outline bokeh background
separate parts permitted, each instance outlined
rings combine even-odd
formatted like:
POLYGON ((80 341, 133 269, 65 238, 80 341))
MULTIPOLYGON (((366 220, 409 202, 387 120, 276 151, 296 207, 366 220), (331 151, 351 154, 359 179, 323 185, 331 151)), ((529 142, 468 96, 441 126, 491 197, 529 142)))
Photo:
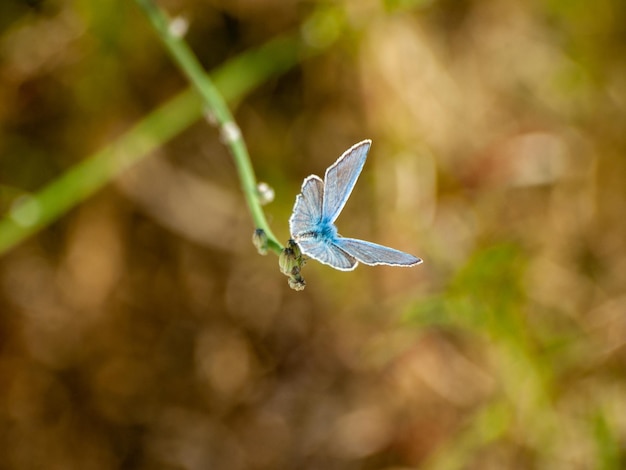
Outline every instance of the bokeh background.
MULTIPOLYGON (((189 24, 186 39, 208 71, 283 34, 307 50, 287 71, 279 73, 231 104, 248 145, 258 178, 274 187, 276 200, 264 208, 273 230, 284 243, 289 237, 287 221, 304 176, 322 173, 349 146, 367 137, 374 141, 365 169, 337 225, 343 234, 386 244, 422 257, 425 264, 409 269, 363 266, 347 274, 310 261, 302 271, 308 285, 302 293, 290 290, 273 254, 259 257, 250 241, 253 228, 230 155, 212 126, 200 119, 88 199, 0 257, 0 469, 36 469, 623 469, 626 457, 626 3, 619 0, 348 0, 326 1, 242 0, 168 0, 159 3, 172 16, 182 15, 189 24)), ((18 199, 39 189, 120 136, 150 112, 189 86, 165 51, 140 8, 133 1, 3 0, 0 4, 0 206, 8 217, 18 199)))

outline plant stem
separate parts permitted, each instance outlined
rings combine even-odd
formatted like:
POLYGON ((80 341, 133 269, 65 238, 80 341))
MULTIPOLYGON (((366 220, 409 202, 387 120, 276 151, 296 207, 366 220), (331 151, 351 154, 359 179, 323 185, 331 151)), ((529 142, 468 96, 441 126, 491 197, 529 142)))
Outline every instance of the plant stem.
POLYGON ((256 227, 264 231, 268 239, 268 247, 277 253, 281 252, 284 247, 277 241, 268 224, 257 195, 257 183, 246 146, 239 129, 231 113, 222 96, 202 67, 185 41, 171 33, 169 21, 163 12, 156 6, 152 0, 136 0, 145 12, 171 56, 202 97, 209 112, 210 118, 215 120, 225 143, 229 148, 234 160, 239 176, 244 195, 256 227))
MULTIPOLYGON (((22 198, 0 222, 0 255, 57 219, 100 189, 124 171, 188 127, 202 115, 202 107, 196 90, 191 88, 182 92, 148 115, 117 139, 75 165, 36 193, 22 198)), ((291 68, 299 59, 300 42, 295 34, 274 39, 256 49, 247 51, 223 64, 213 74, 215 83, 223 98, 229 101, 236 101, 264 81, 291 68)))

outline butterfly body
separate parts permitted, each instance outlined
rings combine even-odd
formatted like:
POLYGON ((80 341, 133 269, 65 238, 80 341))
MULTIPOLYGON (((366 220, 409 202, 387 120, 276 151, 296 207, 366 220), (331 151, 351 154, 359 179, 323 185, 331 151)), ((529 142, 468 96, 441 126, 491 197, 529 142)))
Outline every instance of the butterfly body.
POLYGON ((364 140, 349 149, 332 165, 326 171, 324 180, 315 175, 311 175, 304 180, 300 193, 297 197, 289 224, 292 237, 303 254, 339 270, 349 271, 355 269, 359 262, 369 265, 414 266, 423 261, 412 255, 385 246, 362 240, 340 237, 334 223, 346 203, 363 168, 372 140, 364 140))
POLYGON ((333 223, 327 220, 320 220, 312 231, 300 234, 298 238, 302 239, 307 238, 312 238, 322 243, 328 244, 335 242, 338 236, 337 228, 335 227, 333 223))

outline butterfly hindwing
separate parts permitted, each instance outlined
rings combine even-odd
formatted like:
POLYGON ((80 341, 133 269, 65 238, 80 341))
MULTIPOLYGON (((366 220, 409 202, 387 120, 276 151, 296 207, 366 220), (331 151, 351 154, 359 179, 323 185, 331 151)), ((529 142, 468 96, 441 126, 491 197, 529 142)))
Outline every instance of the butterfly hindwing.
POLYGON ((305 238, 297 241, 302 252, 308 256, 322 263, 330 266, 336 269, 344 271, 350 271, 356 268, 358 263, 357 260, 332 242, 323 242, 317 239, 311 238, 305 238))
POLYGON ((356 144, 346 151, 342 155, 337 161, 326 170, 324 181, 323 214, 323 219, 333 222, 336 220, 346 203, 363 168, 371 144, 371 140, 365 140, 356 144))
POLYGON ((336 246, 360 262, 367 265, 384 265, 408 267, 422 263, 421 259, 407 253, 388 247, 363 240, 339 237, 335 241, 336 246))

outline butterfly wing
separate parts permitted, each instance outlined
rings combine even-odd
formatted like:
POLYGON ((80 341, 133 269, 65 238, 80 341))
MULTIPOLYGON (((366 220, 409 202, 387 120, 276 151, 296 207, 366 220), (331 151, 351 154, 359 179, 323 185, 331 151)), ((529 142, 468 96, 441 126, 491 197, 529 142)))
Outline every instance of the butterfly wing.
POLYGON ((290 231, 293 238, 296 239, 303 234, 313 232, 318 225, 322 217, 323 187, 323 182, 317 175, 311 175, 305 179, 302 185, 301 192, 296 198, 292 214, 289 220, 290 231))
POLYGON ((322 212, 323 218, 331 223, 335 221, 346 203, 363 168, 371 144, 371 140, 365 140, 356 144, 342 154, 337 161, 326 170, 324 181, 323 206, 322 212))
POLYGON ((358 264, 356 259, 341 248, 336 243, 330 242, 325 242, 315 238, 304 238, 297 241, 302 253, 322 263, 342 271, 350 271, 355 269, 358 264))
POLYGON ((321 179, 314 174, 305 179, 301 189, 301 193, 297 196, 293 211, 289 221, 291 235, 298 245, 302 253, 322 263, 343 271, 353 270, 358 264, 355 259, 333 243, 335 237, 323 239, 319 237, 322 224, 322 210, 324 185, 321 179))
POLYGON ((407 267, 414 266, 423 262, 421 259, 407 253, 388 247, 370 242, 356 239, 338 237, 335 242, 337 247, 360 262, 367 265, 383 265, 407 267))

